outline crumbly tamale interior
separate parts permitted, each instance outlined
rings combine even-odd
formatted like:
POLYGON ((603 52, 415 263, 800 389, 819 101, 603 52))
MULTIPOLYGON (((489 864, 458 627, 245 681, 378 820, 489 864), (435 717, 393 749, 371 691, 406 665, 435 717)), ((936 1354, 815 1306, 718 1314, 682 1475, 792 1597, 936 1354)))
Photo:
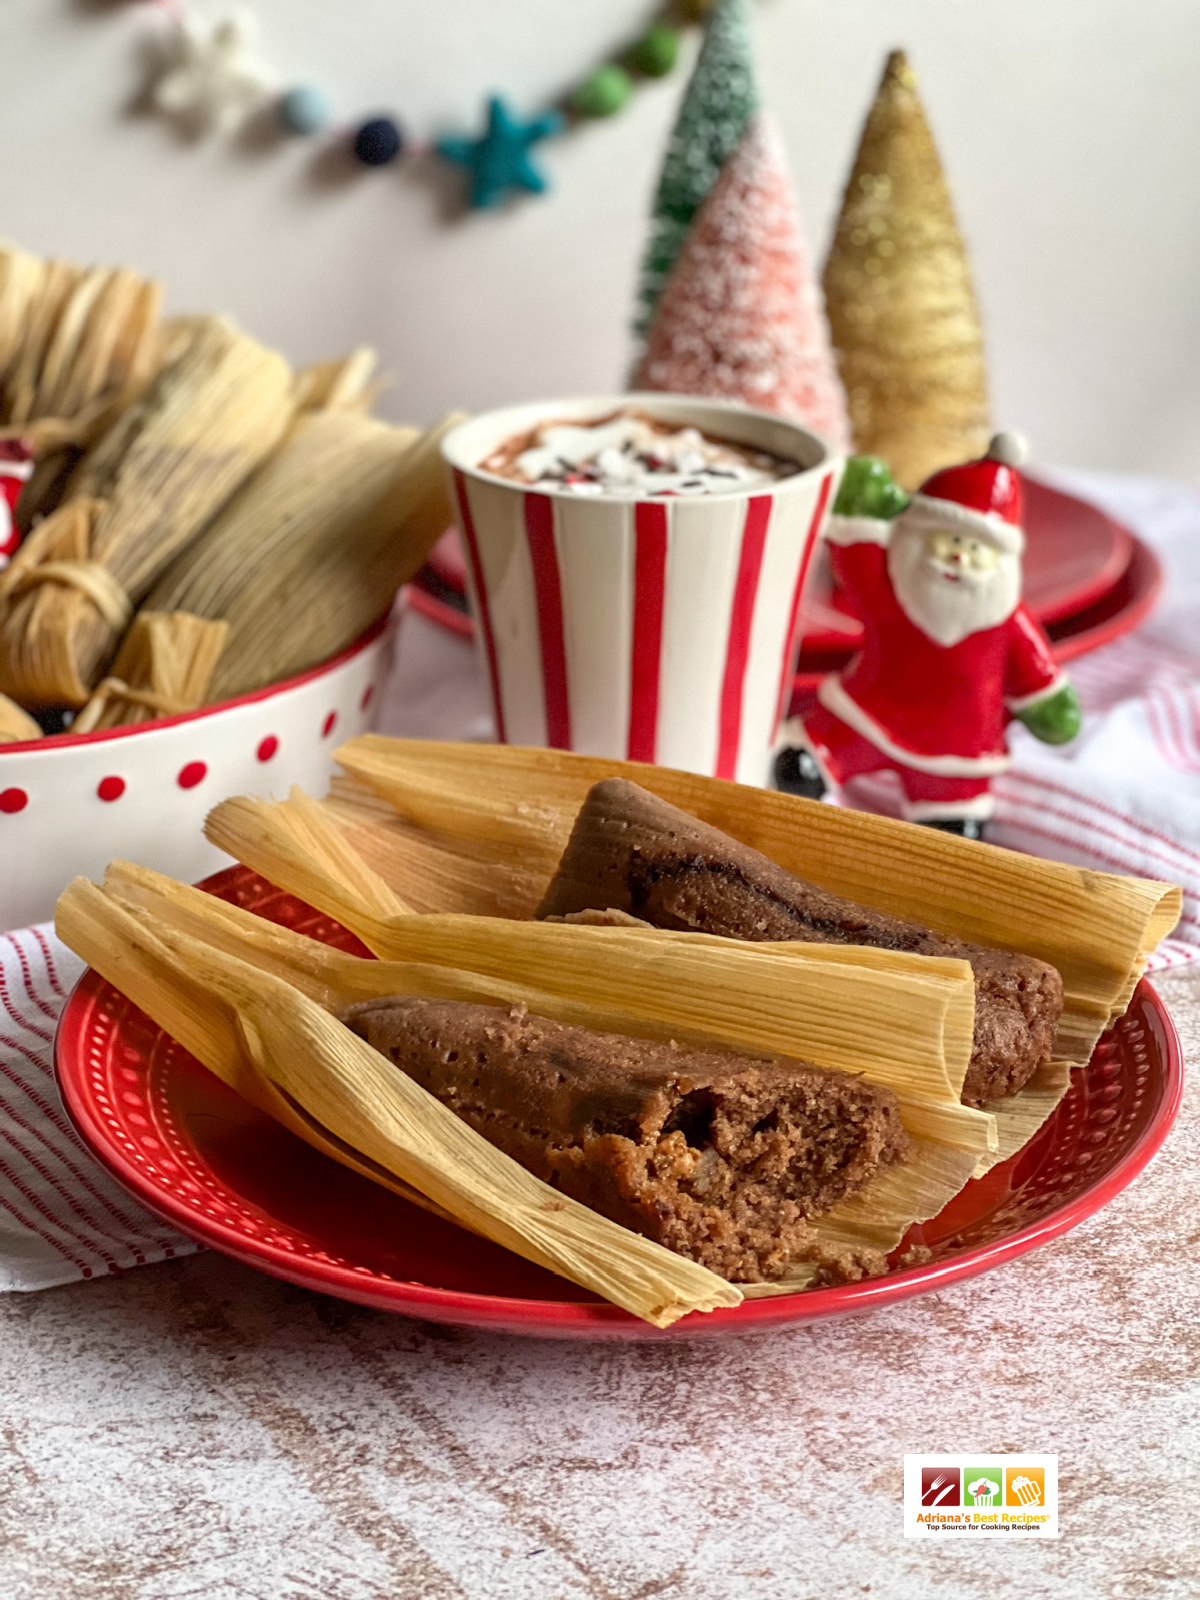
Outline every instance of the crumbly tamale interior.
MULTIPOLYGON (((821 1257, 808 1220, 863 1189, 877 1173, 910 1152, 893 1091, 850 1075, 781 1059, 755 1061, 731 1052, 705 1051, 569 1026, 511 1008, 394 996, 359 1003, 341 1012, 347 1025, 492 1143, 546 1182, 587 1206, 736 1282, 776 1279, 796 1260, 821 1257)), ((851 1254, 820 1262, 825 1275, 842 1279, 885 1269, 881 1256, 867 1262, 851 1254)))

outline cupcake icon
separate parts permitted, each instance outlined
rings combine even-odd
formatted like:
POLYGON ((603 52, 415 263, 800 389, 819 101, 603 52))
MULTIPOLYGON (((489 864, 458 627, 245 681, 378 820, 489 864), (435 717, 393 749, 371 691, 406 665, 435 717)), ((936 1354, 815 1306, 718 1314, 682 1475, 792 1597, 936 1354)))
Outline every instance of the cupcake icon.
POLYGON ((988 1507, 998 1503, 1000 1488, 998 1479, 981 1475, 967 1485, 967 1492, 973 1505, 977 1507, 988 1507))

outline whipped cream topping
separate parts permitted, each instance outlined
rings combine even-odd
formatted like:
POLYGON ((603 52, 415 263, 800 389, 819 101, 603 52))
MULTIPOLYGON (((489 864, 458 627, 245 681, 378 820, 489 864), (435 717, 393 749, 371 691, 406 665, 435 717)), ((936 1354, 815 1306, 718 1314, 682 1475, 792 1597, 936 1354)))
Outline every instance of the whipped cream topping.
POLYGON ((713 439, 692 427, 672 429, 635 414, 623 414, 591 424, 548 423, 520 442, 523 448, 511 456, 506 446, 483 465, 522 482, 550 485, 559 491, 583 496, 602 495, 636 498, 703 495, 764 486, 798 470, 793 464, 771 455, 713 439))

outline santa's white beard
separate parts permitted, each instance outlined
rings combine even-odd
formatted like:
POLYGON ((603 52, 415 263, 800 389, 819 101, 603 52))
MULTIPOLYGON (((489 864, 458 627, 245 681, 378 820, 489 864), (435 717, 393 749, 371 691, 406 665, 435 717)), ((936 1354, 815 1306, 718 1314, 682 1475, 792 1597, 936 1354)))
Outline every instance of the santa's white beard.
POLYGON ((978 573, 957 565, 940 562, 927 553, 924 530, 895 528, 888 543, 888 570, 898 602, 913 623, 942 647, 951 647, 974 632, 997 626, 1010 616, 1020 600, 1021 568, 1018 554, 999 551, 997 565, 990 572, 978 573))

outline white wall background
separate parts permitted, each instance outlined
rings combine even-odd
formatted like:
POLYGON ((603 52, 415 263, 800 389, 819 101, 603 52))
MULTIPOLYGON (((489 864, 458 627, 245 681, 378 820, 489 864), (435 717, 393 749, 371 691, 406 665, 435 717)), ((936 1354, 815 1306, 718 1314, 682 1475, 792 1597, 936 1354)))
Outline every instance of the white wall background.
MULTIPOLYGON (((0 232, 38 251, 128 264, 164 277, 173 309, 224 309, 298 362, 372 341, 396 381, 382 409, 424 421, 445 408, 618 387, 629 356, 626 332, 649 199, 683 74, 640 90, 631 111, 542 150, 555 192, 496 214, 450 218, 445 188, 420 168, 370 171, 315 157, 314 145, 227 138, 189 144, 137 103, 146 83, 145 49, 163 19, 145 0, 0 0, 0 232)), ((821 260, 859 129, 888 47, 910 49, 972 251, 988 330, 996 421, 1026 430, 1041 461, 1200 476, 1200 4, 1189 0, 754 0, 764 97, 783 126, 813 252, 821 260)), ((653 0, 257 0, 265 56, 285 79, 320 82, 347 118, 394 107, 419 137, 476 125, 485 93, 499 87, 528 109, 556 95, 652 16, 653 0)), ((201 13, 217 14, 219 0, 197 0, 201 13)))

